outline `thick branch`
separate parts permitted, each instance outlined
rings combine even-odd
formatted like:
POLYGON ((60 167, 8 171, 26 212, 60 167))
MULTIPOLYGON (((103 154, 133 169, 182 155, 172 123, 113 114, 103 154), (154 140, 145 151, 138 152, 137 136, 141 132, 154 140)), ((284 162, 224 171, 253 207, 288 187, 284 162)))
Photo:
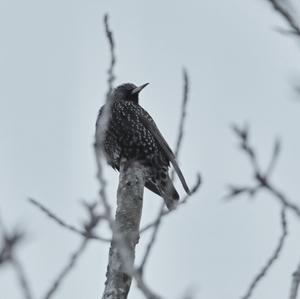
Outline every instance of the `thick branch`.
POLYGON ((117 206, 113 236, 113 241, 112 241, 109 253, 109 262, 106 275, 107 279, 105 285, 103 299, 126 299, 131 285, 132 277, 134 270, 135 247, 139 240, 139 228, 142 211, 144 180, 143 168, 136 162, 126 162, 122 161, 120 169, 120 174, 117 198, 117 206))

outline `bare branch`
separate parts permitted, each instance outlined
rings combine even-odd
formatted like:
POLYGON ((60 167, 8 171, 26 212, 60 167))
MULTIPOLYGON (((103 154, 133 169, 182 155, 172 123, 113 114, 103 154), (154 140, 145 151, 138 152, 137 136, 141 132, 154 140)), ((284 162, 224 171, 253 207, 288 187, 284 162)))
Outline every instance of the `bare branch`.
MULTIPOLYGON (((182 103, 180 120, 179 125, 179 131, 176 144, 174 154, 175 152, 175 157, 177 158, 179 153, 180 147, 183 139, 184 133, 184 127, 186 115, 186 108, 188 100, 189 80, 188 75, 185 69, 183 71, 184 84, 183 93, 183 99, 182 103)), ((143 270, 155 241, 158 233, 164 211, 164 203, 162 203, 161 207, 160 207, 158 215, 154 223, 154 227, 150 240, 148 244, 140 266, 139 269, 142 275, 143 271, 143 270)), ((174 179, 174 175, 175 173, 173 169, 171 175, 172 180, 174 179)))
POLYGON ((186 69, 183 69, 183 92, 181 109, 181 113, 180 117, 178 135, 174 153, 176 158, 178 159, 180 148, 182 144, 184 133, 184 128, 187 112, 187 107, 189 96, 188 98, 189 92, 189 85, 190 85, 189 81, 189 77, 187 72, 186 69))
POLYGON ((110 65, 108 71, 108 84, 107 99, 108 99, 113 89, 113 83, 115 79, 114 71, 114 67, 116 63, 115 48, 115 44, 112 31, 110 30, 108 19, 109 21, 109 15, 105 13, 104 18, 105 31, 109 44, 111 57, 110 61, 110 65))
POLYGON ((16 229, 13 231, 9 233, 4 230, 3 228, 3 233, 1 237, 2 238, 1 242, 0 257, 0 265, 10 261, 10 260, 14 255, 15 251, 17 247, 24 238, 24 233, 16 229))
MULTIPOLYGON (((149 242, 147 245, 144 256, 143 255, 142 261, 138 269, 141 274, 142 275, 146 263, 152 248, 155 242, 158 231, 158 229, 162 221, 162 218, 167 215, 174 212, 176 210, 168 210, 164 209, 164 203, 162 203, 159 216, 152 222, 146 225, 140 230, 140 235, 153 227, 153 231, 149 242)), ((179 203, 179 207, 180 206, 187 203, 188 199, 194 195, 198 190, 201 184, 201 177, 199 173, 197 176, 197 180, 195 184, 190 191, 190 194, 185 196, 179 203)))
MULTIPOLYGON (((135 270, 133 274, 133 278, 134 277, 137 284, 137 286, 141 291, 145 297, 145 298, 150 299, 162 299, 161 297, 156 294, 151 290, 150 289, 146 284, 139 272, 140 271, 135 270)), ((116 299, 118 299, 117 297, 116 299)))
POLYGON ((52 297, 54 293, 56 293, 63 281, 70 272, 75 267, 76 263, 86 248, 87 245, 90 239, 90 237, 93 233, 93 231, 101 218, 96 212, 95 208, 96 210, 97 203, 89 204, 84 202, 84 206, 88 212, 89 216, 89 218, 87 222, 86 222, 84 226, 85 228, 86 238, 83 239, 80 245, 76 251, 72 254, 69 260, 51 286, 44 297, 44 299, 48 299, 52 297))
POLYGON ((281 226, 282 232, 277 245, 274 251, 271 256, 268 260, 266 264, 259 272, 255 277, 249 287, 246 293, 242 298, 243 299, 249 299, 253 293, 255 289, 261 280, 265 277, 272 266, 276 261, 278 259, 281 252, 285 243, 286 238, 288 234, 286 216, 286 209, 284 206, 281 211, 281 226))
POLYGON ((251 198, 256 194, 261 187, 260 185, 250 186, 244 186, 230 185, 228 186, 229 192, 223 199, 230 200, 237 198, 239 195, 246 194, 251 198))
POLYGON ((127 163, 121 160, 120 175, 118 193, 117 209, 113 229, 113 241, 110 248, 108 268, 106 276, 107 276, 104 293, 102 299, 126 299, 131 285, 132 277, 136 279, 137 285, 148 299, 159 298, 146 285, 139 274, 134 268, 135 248, 139 239, 139 228, 142 211, 144 180, 144 168, 136 162, 131 161, 127 163))
POLYGON ((289 299, 296 299, 297 297, 300 281, 300 262, 297 267, 295 272, 293 274, 292 282, 291 286, 289 299))
POLYGON ((25 271, 22 265, 18 259, 17 260, 16 256, 12 256, 10 260, 11 263, 16 273, 19 284, 25 299, 32 299, 33 297, 29 283, 26 276, 25 271))
POLYGON ((288 24, 291 28, 293 33, 299 37, 300 37, 300 30, 299 26, 290 13, 290 12, 281 5, 278 3, 281 1, 275 0, 267 0, 272 6, 275 11, 280 15, 282 16, 282 17, 288 24))
POLYGON ((103 298, 113 299, 126 298, 131 284, 132 277, 134 277, 139 288, 147 299, 160 299, 148 287, 140 275, 135 269, 133 265, 135 252, 135 247, 139 238, 139 225, 144 184, 141 189, 140 179, 144 180, 139 170, 133 165, 121 165, 120 170, 120 178, 118 192, 118 199, 116 215, 116 222, 112 217, 111 212, 111 208, 108 202, 105 190, 106 182, 103 174, 102 159, 102 148, 103 140, 110 116, 110 109, 111 107, 109 99, 113 88, 113 83, 115 77, 113 72, 116 60, 114 52, 115 46, 112 32, 109 27, 108 20, 108 15, 105 15, 104 20, 106 34, 110 47, 111 61, 108 73, 108 90, 106 96, 106 104, 101 119, 101 123, 97 123, 96 136, 96 141, 94 145, 97 167, 97 176, 100 186, 99 194, 105 210, 106 215, 106 219, 113 234, 113 240, 111 244, 107 274, 107 279, 103 298), (135 173, 136 169, 139 172, 135 173))
POLYGON ((273 151, 270 162, 265 175, 266 177, 270 177, 272 173, 273 172, 275 167, 278 160, 281 149, 281 143, 279 139, 276 139, 274 143, 273 150, 273 151))
POLYGON ((121 298, 126 299, 131 285, 132 276, 128 272, 128 268, 133 269, 133 265, 135 256, 135 247, 138 242, 139 236, 139 227, 142 210, 144 181, 144 175, 143 168, 135 162, 127 165, 123 163, 120 168, 120 174, 118 192, 117 209, 115 219, 115 224, 113 234, 113 240, 110 247, 108 267, 106 277, 105 290, 102 298, 104 299, 121 298), (126 248, 123 259, 121 250, 123 250, 126 248), (120 243, 120 236, 122 236, 122 244, 120 243), (124 265, 124 260, 126 260, 126 265, 124 265))
POLYGON ((280 191, 272 184, 267 180, 264 180, 260 178, 258 178, 259 181, 264 184, 263 186, 272 194, 273 194, 282 205, 286 207, 291 211, 299 218, 300 218, 300 207, 294 203, 293 203, 287 198, 285 194, 284 194, 280 191))
POLYGON ((276 188, 270 181, 269 177, 279 156, 280 146, 279 142, 275 142, 272 156, 271 161, 266 172, 261 171, 258 162, 256 153, 253 147, 249 144, 249 140, 248 136, 249 134, 248 129, 242 129, 235 125, 234 124, 233 128, 240 141, 240 147, 243 151, 248 157, 252 166, 254 173, 255 183, 255 187, 250 187, 246 186, 242 187, 232 186, 230 191, 226 198, 229 199, 241 194, 246 193, 250 195, 256 194, 258 190, 264 189, 271 193, 276 200, 282 205, 291 211, 300 219, 300 207, 295 204, 288 199, 286 195, 276 188))
MULTIPOLYGON (((197 192, 201 184, 201 177, 199 173, 197 176, 197 180, 195 184, 191 190, 190 195, 186 195, 179 203, 179 206, 186 204, 188 202, 189 198, 197 192)), ((144 233, 146 231, 155 226, 157 221, 158 221, 158 217, 156 220, 146 225, 140 230, 140 234, 144 233)), ((175 210, 163 210, 162 217, 163 217, 172 213, 177 210, 178 210, 178 208, 175 210)))
MULTIPOLYGON (((181 113, 180 117, 178 135, 174 153, 176 158, 178 158, 179 153, 183 138, 184 134, 184 128, 186 116, 187 106, 188 101, 189 83, 189 79, 187 71, 183 68, 183 93, 181 109, 181 113)), ((142 275, 146 263, 149 257, 151 251, 156 239, 160 226, 162 217, 164 216, 164 203, 162 203, 155 221, 153 225, 154 226, 152 234, 150 239, 147 245, 144 256, 143 255, 142 261, 140 265, 139 270, 142 275)), ((174 168, 171 173, 171 179, 174 180, 175 170, 174 172, 174 168)))
POLYGON ((162 202, 159 212, 158 216, 153 225, 153 229, 151 237, 148 243, 143 257, 141 263, 139 267, 139 271, 143 276, 144 268, 149 257, 151 251, 153 247, 157 237, 158 232, 161 222, 164 211, 164 202, 162 202))
MULTIPOLYGON (((243 151, 248 157, 254 171, 254 177, 255 183, 254 187, 241 186, 231 186, 227 199, 231 199, 241 194, 247 194, 251 196, 255 195, 260 190, 264 189, 271 193, 274 199, 278 201, 282 208, 281 217, 282 234, 275 250, 267 263, 254 279, 243 299, 250 298, 256 286, 267 273, 270 268, 278 258, 282 250, 287 234, 286 211, 291 211, 300 219, 300 207, 288 200, 287 196, 277 189, 270 181, 270 176, 272 173, 279 156, 280 148, 280 142, 276 141, 274 144, 273 150, 270 162, 265 172, 261 171, 257 160, 257 156, 253 147, 249 143, 248 130, 243 130, 234 125, 234 130, 240 141, 240 146, 243 151)), ((290 298, 296 299, 296 297, 300 280, 299 276, 300 264, 293 279, 290 294, 290 298)))
POLYGON ((240 140, 240 148, 247 154, 250 161, 253 167, 254 172, 256 176, 256 174, 261 172, 259 167, 256 154, 254 150, 249 144, 249 129, 247 125, 243 128, 239 128, 238 126, 233 124, 232 127, 233 130, 239 138, 240 140))
POLYGON ((83 239, 80 245, 76 251, 72 254, 69 260, 58 276, 55 280, 52 285, 46 293, 44 297, 42 298, 47 299, 52 298, 54 294, 55 294, 65 278, 75 266, 77 261, 84 251, 87 245, 89 240, 87 238, 83 239))
MULTIPOLYGON (((36 200, 32 198, 28 198, 29 202, 35 206, 39 209, 51 219, 59 225, 64 228, 82 237, 97 240, 103 242, 109 242, 112 240, 96 235, 93 232, 92 234, 85 229, 86 230, 81 230, 70 224, 66 223, 63 219, 56 215, 46 207, 42 204, 36 200)), ((100 216, 99 214, 97 218, 100 217, 100 216)), ((103 216, 101 216, 101 217, 105 217, 103 216)))
POLYGON ((115 79, 114 68, 116 63, 115 48, 115 44, 112 31, 109 26, 108 18, 109 19, 108 14, 104 14, 104 20, 105 32, 109 45, 111 59, 110 60, 110 65, 108 71, 108 80, 107 78, 108 89, 106 95, 106 99, 103 114, 101 118, 98 117, 96 127, 96 134, 95 138, 94 149, 97 167, 97 178, 100 184, 99 196, 104 206, 105 210, 108 220, 112 219, 111 212, 111 208, 109 204, 107 199, 106 188, 107 183, 104 177, 103 170, 102 160, 103 152, 102 153, 103 146, 103 142, 108 123, 110 118, 110 114, 111 104, 109 100, 113 89, 113 83, 115 79))
POLYGON ((0 226, 2 233, 2 243, 0 253, 0 265, 6 262, 11 264, 16 273, 18 282, 19 282, 20 288, 25 299, 31 299, 33 298, 30 286, 25 272, 23 267, 21 263, 16 256, 16 248, 24 238, 24 233, 16 229, 12 232, 7 232, 1 218, 0 219, 0 226))

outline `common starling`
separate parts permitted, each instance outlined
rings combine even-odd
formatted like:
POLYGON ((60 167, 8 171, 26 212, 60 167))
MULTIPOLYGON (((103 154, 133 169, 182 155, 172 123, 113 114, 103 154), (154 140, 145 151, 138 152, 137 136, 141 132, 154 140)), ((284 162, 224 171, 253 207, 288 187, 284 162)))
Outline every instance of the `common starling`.
POLYGON ((171 162, 186 192, 190 192, 182 173, 176 161, 175 156, 157 127, 153 119, 139 104, 139 92, 149 84, 147 83, 138 87, 131 83, 126 83, 119 86, 113 90, 109 98, 109 102, 100 109, 96 124, 96 146, 102 143, 107 163, 119 171, 121 159, 138 161, 145 169, 145 186, 149 189, 163 198, 168 209, 173 209, 178 205, 179 195, 175 188, 169 175, 168 170, 171 162), (109 111, 108 121, 105 132, 100 136, 103 131, 102 124, 103 126, 104 111, 109 111), (109 109, 104 110, 107 104, 109 109))

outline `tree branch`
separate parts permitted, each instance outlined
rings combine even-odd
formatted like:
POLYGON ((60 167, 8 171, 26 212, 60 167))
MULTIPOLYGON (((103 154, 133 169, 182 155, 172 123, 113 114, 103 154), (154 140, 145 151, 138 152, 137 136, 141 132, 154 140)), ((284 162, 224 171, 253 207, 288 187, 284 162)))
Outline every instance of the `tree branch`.
MULTIPOLYGON (((79 229, 76 227, 72 225, 67 223, 48 208, 43 205, 43 204, 32 198, 28 198, 29 202, 35 206, 46 215, 55 222, 62 227, 82 237, 100 241, 103 242, 111 242, 111 240, 110 239, 99 236, 94 233, 92 234, 85 229, 83 230, 79 229)), ((97 215, 99 216, 96 217, 103 217, 104 219, 104 216, 97 215)))
POLYGON ((90 240, 90 236, 93 235, 93 231, 101 218, 96 211, 97 203, 88 204, 90 203, 84 203, 84 206, 88 212, 89 218, 84 225, 86 237, 82 240, 78 248, 74 251, 64 267, 56 278, 43 298, 46 299, 52 298, 52 297, 57 291, 63 281, 75 266, 78 260, 83 253, 86 248, 88 243, 90 240))
POLYGON ((297 297, 300 281, 300 262, 297 267, 295 272, 294 272, 292 276, 293 276, 292 281, 290 293, 289 299, 296 299, 297 297))
POLYGON ((2 236, 0 254, 0 266, 5 263, 10 263, 15 271, 20 288, 25 299, 32 299, 33 297, 30 285, 28 280, 23 266, 17 257, 15 252, 17 247, 24 238, 24 233, 16 229, 12 232, 7 231, 0 217, 0 231, 2 232, 2 236))
MULTIPOLYGON (((185 196, 179 203, 178 206, 180 206, 186 204, 191 197, 197 192, 201 184, 201 177, 198 173, 196 182, 194 185, 191 189, 190 192, 190 194, 185 196)), ((155 223, 159 220, 157 217, 157 219, 144 226, 140 231, 140 233, 143 233, 152 228, 157 224, 155 223)), ((177 206, 177 209, 173 210, 166 210, 164 209, 162 213, 162 217, 169 215, 169 214, 174 212, 179 209, 178 208, 177 206)))
POLYGON ((12 256, 10 260, 11 263, 16 273, 19 284, 25 299, 32 299, 33 297, 25 271, 22 264, 20 262, 16 257, 17 256, 12 256))
POLYGON ((115 79, 114 68, 116 62, 115 49, 115 45, 112 32, 109 26, 107 13, 104 17, 105 32, 109 43, 111 58, 108 73, 108 89, 106 95, 106 104, 103 112, 103 116, 96 132, 96 141, 94 145, 97 169, 97 177, 100 186, 99 195, 105 211, 106 219, 113 234, 113 240, 111 244, 109 256, 109 262, 107 270, 107 278, 103 298, 107 299, 120 298, 126 298, 130 288, 132 277, 134 277, 137 283, 137 287, 141 290, 146 298, 151 299, 159 299, 160 297, 153 293, 148 287, 138 271, 134 267, 134 250, 139 238, 139 225, 142 207, 142 200, 144 184, 144 175, 141 166, 134 163, 126 165, 121 165, 119 186, 118 191, 118 199, 116 215, 116 220, 112 219, 111 207, 108 201, 105 188, 106 186, 106 181, 104 177, 102 161, 102 145, 110 115, 111 102, 109 101, 115 79))
POLYGON ((264 267, 259 272, 255 277, 249 287, 246 293, 242 298, 243 299, 249 299, 251 296, 254 290, 257 286, 260 281, 266 276, 269 270, 275 262, 278 259, 281 252, 285 243, 286 238, 288 233, 287 227, 286 214, 286 209, 287 208, 283 207, 281 213, 281 223, 282 233, 280 237, 277 245, 274 251, 264 267))
MULTIPOLYGON (((176 158, 178 157, 184 134, 184 128, 187 108, 189 87, 189 79, 187 71, 183 68, 183 92, 181 110, 178 134, 174 153, 176 158)), ((154 244, 158 234, 161 223, 162 218, 165 214, 164 207, 165 205, 163 201, 162 203, 155 221, 154 220, 152 234, 146 248, 145 253, 140 264, 139 269, 142 276, 144 268, 149 257, 154 244)), ((175 171, 172 169, 171 176, 172 182, 174 179, 175 171)))
MULTIPOLYGON (((259 165, 257 155, 255 150, 249 141, 249 131, 247 127, 243 128, 234 125, 233 129, 240 141, 240 148, 247 156, 251 164, 253 170, 254 186, 239 186, 231 185, 229 194, 227 195, 227 199, 233 199, 240 195, 245 194, 252 196, 256 195, 259 190, 267 190, 280 205, 282 209, 281 216, 282 235, 279 240, 276 248, 266 264, 253 280, 243 298, 244 299, 250 298, 255 288, 262 278, 266 276, 271 267, 278 258, 283 248, 288 233, 287 230, 287 225, 286 212, 291 212, 299 218, 300 218, 300 207, 289 200, 285 194, 280 191, 271 183, 270 178, 278 159, 281 146, 279 140, 275 141, 271 158, 268 166, 264 172, 259 165)), ((295 299, 297 294, 298 288, 300 281, 300 264, 293 277, 293 279, 290 294, 290 299, 295 299)))
POLYGON ((181 113, 179 122, 179 126, 177 139, 174 153, 176 158, 178 159, 180 149, 182 144, 184 133, 184 129, 187 112, 187 106, 189 98, 189 94, 190 84, 189 77, 187 72, 186 69, 183 69, 183 93, 182 98, 181 113))
POLYGON ((255 195, 259 190, 264 189, 271 193, 276 200, 283 206, 300 218, 300 207, 296 204, 292 202, 288 199, 286 195, 273 185, 270 180, 270 177, 278 159, 280 148, 280 144, 278 140, 275 141, 273 149, 272 157, 266 171, 262 171, 259 165, 257 155, 255 150, 249 142, 249 131, 247 127, 243 128, 233 125, 233 130, 236 134, 239 139, 240 143, 240 147, 242 151, 246 154, 250 162, 253 169, 253 174, 255 181, 255 186, 239 186, 231 185, 229 194, 225 197, 228 199, 232 199, 238 196, 238 195, 247 194, 251 196, 255 195))
POLYGON ((111 56, 109 69, 108 70, 108 81, 107 79, 108 85, 107 98, 109 98, 113 88, 113 83, 115 79, 114 71, 114 67, 116 63, 115 48, 115 44, 112 31, 110 30, 108 19, 109 21, 109 15, 105 13, 104 18, 105 32, 109 43, 110 55, 111 56))
POLYGON ((52 298, 54 294, 58 289, 64 279, 68 274, 75 266, 77 261, 84 251, 88 243, 89 239, 85 238, 81 242, 79 246, 71 256, 69 260, 65 266, 54 281, 52 285, 46 293, 44 297, 42 298, 47 299, 52 298))
POLYGON ((280 5, 278 0, 267 0, 272 6, 273 8, 278 14, 282 16, 282 17, 288 24, 291 28, 292 30, 293 31, 288 33, 292 33, 300 37, 300 30, 299 26, 290 13, 290 12, 281 5, 280 5))
POLYGON ((129 162, 127 163, 121 162, 119 183, 117 199, 117 207, 115 219, 115 229, 113 233, 113 240, 111 244, 109 255, 109 260, 106 277, 107 277, 104 293, 102 299, 126 299, 131 285, 132 277, 132 270, 134 269, 135 247, 139 240, 139 228, 142 211, 143 198, 144 180, 144 169, 136 162, 129 162))

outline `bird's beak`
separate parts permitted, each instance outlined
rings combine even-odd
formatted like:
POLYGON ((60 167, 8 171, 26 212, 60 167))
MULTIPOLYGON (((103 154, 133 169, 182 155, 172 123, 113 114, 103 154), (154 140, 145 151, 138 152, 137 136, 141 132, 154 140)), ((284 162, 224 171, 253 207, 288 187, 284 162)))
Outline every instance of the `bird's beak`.
POLYGON ((146 83, 142 85, 138 87, 137 87, 134 89, 133 89, 131 93, 133 94, 131 95, 137 94, 149 84, 150 83, 146 83))

